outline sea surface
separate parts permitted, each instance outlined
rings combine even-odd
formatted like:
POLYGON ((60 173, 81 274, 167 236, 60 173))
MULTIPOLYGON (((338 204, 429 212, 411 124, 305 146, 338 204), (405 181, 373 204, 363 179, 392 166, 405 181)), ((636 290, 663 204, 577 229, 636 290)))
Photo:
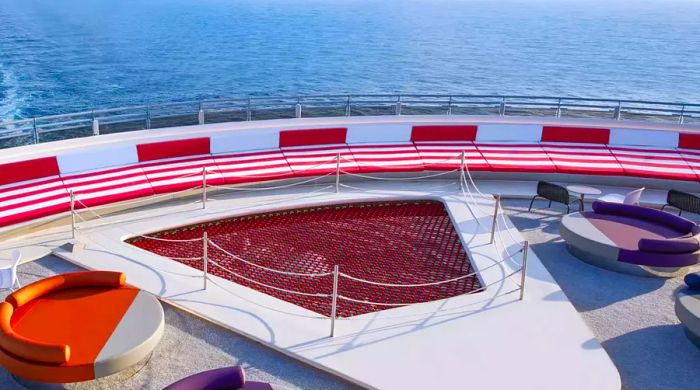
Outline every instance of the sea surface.
POLYGON ((0 120, 135 104, 247 95, 341 94, 350 93, 439 93, 472 94, 482 93, 640 99, 700 103, 700 1, 692 0, 498 0, 21 0, 0 0, 0 120))

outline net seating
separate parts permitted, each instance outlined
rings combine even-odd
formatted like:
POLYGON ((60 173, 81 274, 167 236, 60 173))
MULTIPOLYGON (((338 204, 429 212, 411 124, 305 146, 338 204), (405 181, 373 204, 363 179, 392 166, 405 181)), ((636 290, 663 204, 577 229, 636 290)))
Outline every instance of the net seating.
POLYGON ((41 158, 4 164, 0 164, 0 227, 64 212, 70 209, 70 197, 60 178, 60 173, 56 157, 41 158))

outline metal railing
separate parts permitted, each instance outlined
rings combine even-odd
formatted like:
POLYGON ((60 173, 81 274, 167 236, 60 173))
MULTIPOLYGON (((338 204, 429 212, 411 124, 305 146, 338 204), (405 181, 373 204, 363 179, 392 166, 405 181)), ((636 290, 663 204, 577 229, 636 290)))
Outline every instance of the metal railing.
POLYGON ((16 120, 0 123, 0 149, 57 140, 149 129, 212 123, 292 118, 383 115, 484 115, 589 118, 682 123, 700 123, 700 103, 655 102, 651 101, 562 97, 482 95, 453 95, 386 94, 382 95, 329 95, 278 97, 255 96, 224 99, 152 104, 85 111, 81 112, 16 120))

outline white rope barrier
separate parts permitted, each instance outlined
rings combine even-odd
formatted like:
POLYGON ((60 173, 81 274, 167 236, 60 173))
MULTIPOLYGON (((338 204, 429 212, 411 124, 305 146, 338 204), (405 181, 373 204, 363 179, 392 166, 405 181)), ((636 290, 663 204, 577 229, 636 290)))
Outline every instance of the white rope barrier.
POLYGON ((334 174, 332 173, 328 173, 321 176, 317 176, 303 181, 283 185, 268 187, 243 187, 221 186, 208 184, 207 187, 234 191, 263 191, 279 189, 283 189, 306 184, 317 181, 334 174))
POLYGON ((215 266, 230 274, 234 276, 255 284, 259 285, 263 287, 282 292, 292 294, 311 297, 318 297, 322 298, 331 297, 331 294, 313 293, 307 293, 291 290, 289 290, 269 285, 241 275, 224 267, 215 261, 210 259, 209 262, 215 266))
POLYGON ((266 267, 246 260, 229 252, 214 242, 209 238, 209 243, 215 248, 219 250, 229 256, 235 259, 244 263, 258 268, 267 271, 271 272, 290 276, 311 277, 322 277, 329 276, 333 274, 332 272, 320 273, 301 273, 285 271, 275 269, 266 267))
POLYGON ((374 176, 355 173, 348 172, 341 169, 341 173, 345 174, 349 176, 353 176, 368 179, 386 181, 410 181, 426 179, 442 176, 456 172, 458 169, 451 170, 428 175, 412 177, 395 178, 381 177, 374 176))

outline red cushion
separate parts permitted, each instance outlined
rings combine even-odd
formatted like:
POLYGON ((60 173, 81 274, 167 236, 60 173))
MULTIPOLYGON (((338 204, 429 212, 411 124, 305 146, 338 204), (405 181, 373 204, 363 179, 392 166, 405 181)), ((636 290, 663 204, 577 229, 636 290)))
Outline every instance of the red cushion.
POLYGON ((16 183, 46 177, 58 175, 60 173, 56 157, 48 157, 4 164, 0 164, 0 186, 7 184, 16 183))
POLYGON ((179 157, 192 156, 206 154, 210 153, 210 137, 203 137, 201 138, 196 138, 180 140, 168 141, 137 145, 138 158, 140 162, 156 160, 179 157))
POLYGON ((682 148, 693 149, 700 149, 700 134, 692 133, 679 133, 679 142, 678 147, 682 148))
POLYGON ((347 128, 325 128, 321 129, 288 130, 280 131, 279 146, 282 147, 286 147, 333 144, 342 144, 346 142, 347 128))
POLYGON ((539 144, 497 143, 476 143, 477 148, 489 165, 490 170, 498 172, 550 173, 556 173, 556 167, 539 144))
POLYGON ((72 190, 76 197, 76 208, 89 207, 133 199, 154 194, 151 186, 143 170, 137 166, 125 166, 127 167, 98 170, 84 173, 62 176, 63 182, 67 190, 72 190))
POLYGON ((605 145, 595 144, 567 143, 540 143, 543 149, 556 167, 557 172, 561 173, 576 174, 617 175, 623 176, 624 172, 617 160, 605 145))
POLYGON ((230 184, 248 183, 257 181, 280 180, 294 177, 293 173, 283 154, 280 150, 273 150, 215 155, 216 171, 222 176, 225 183, 230 184))
POLYGON ((356 173, 360 171, 352 153, 346 144, 337 144, 335 145, 330 145, 306 147, 286 148, 282 149, 283 154, 295 177, 312 176, 331 174, 335 174, 337 169, 337 158, 340 154, 340 164, 341 173, 356 173))
POLYGON ((411 137, 411 141, 417 142, 424 141, 474 141, 477 133, 477 125, 427 125, 425 126, 413 126, 411 137))
POLYGON ((695 181, 698 179, 696 173, 677 150, 673 149, 630 147, 616 147, 610 146, 610 150, 623 168, 627 176, 645 177, 658 179, 677 180, 695 181))
POLYGON ((546 142, 561 142, 584 143, 590 143, 605 144, 609 143, 610 131, 609 129, 578 127, 554 126, 544 126, 543 129, 541 141, 546 142))
POLYGON ((462 152, 465 153, 466 170, 489 170, 489 165, 482 155, 477 149, 473 142, 465 141, 453 141, 451 142, 415 142, 414 144, 422 160, 424 166, 426 170, 451 170, 460 168, 462 157, 462 152))
POLYGON ((377 144, 376 145, 358 144, 351 144, 349 148, 359 168, 360 172, 368 173, 375 172, 412 172, 425 170, 422 161, 415 147, 410 141, 405 143, 377 144))

